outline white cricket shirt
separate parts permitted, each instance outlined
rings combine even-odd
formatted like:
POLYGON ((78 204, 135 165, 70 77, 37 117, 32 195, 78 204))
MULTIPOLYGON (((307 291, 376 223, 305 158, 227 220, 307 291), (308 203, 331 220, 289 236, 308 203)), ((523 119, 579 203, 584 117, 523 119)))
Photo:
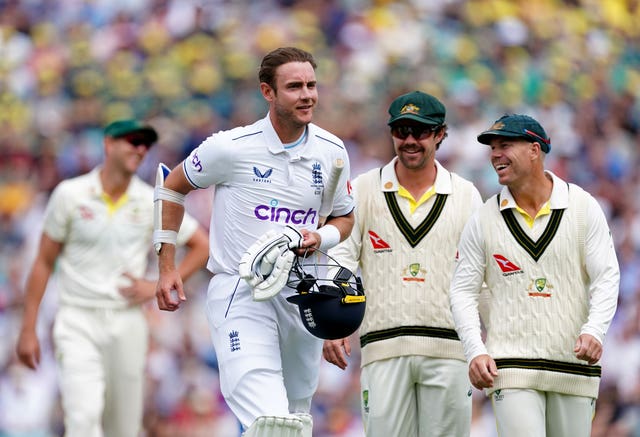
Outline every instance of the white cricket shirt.
POLYGON ((306 141, 294 148, 285 149, 267 116, 253 124, 213 134, 197 147, 183 163, 185 175, 195 188, 205 188, 215 184, 214 198, 210 228, 210 255, 208 267, 214 274, 222 272, 237 274, 238 265, 243 252, 262 235, 272 229, 280 233, 286 224, 301 229, 315 230, 318 225, 322 194, 335 159, 342 159, 345 166, 334 198, 332 215, 339 216, 350 213, 354 207, 353 197, 348 193, 349 163, 344 143, 336 136, 313 124, 309 124, 306 141))

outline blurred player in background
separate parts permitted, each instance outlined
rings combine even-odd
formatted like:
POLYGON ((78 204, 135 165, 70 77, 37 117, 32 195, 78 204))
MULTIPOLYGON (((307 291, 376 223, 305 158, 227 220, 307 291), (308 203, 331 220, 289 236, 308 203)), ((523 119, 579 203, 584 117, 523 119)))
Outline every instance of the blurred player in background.
MULTIPOLYGON (((353 225, 353 199, 347 191, 349 161, 343 142, 331 133, 311 123, 318 96, 314 59, 309 52, 287 46, 274 50, 264 57, 259 70, 260 90, 269 107, 267 116, 251 125, 215 133, 198 146, 185 161, 171 172, 164 183, 174 201, 163 200, 162 232, 178 229, 182 215, 181 196, 195 189, 216 186, 210 229, 210 256, 208 267, 214 274, 209 287, 206 312, 219 365, 222 394, 249 437, 269 431, 274 435, 311 436, 310 404, 318 382, 322 341, 309 333, 302 324, 297 306, 285 300, 295 291, 287 287, 270 299, 257 301, 252 298, 253 290, 239 276, 239 266, 243 253, 270 230, 281 234, 288 224, 302 234, 300 250, 320 248, 326 250, 348 236, 353 225), (324 188, 336 158, 346 163, 331 208, 332 212, 325 225, 318 229, 319 213, 324 188)), ((159 262, 160 276, 157 292, 158 306, 164 310, 175 311, 184 298, 180 278, 174 267, 174 245, 166 242, 161 245, 159 262), (179 298, 171 297, 172 290, 177 290, 179 298)))
MULTIPOLYGON (((135 175, 149 148, 157 141, 158 135, 152 127, 135 120, 117 120, 104 129, 104 162, 89 173, 60 183, 53 192, 47 207, 39 249, 27 280, 24 313, 16 351, 20 361, 35 370, 40 360, 40 347, 36 332, 39 306, 50 278, 55 271, 57 275, 60 302, 53 333, 55 352, 60 372, 60 383, 66 437, 137 437, 142 428, 144 367, 148 340, 148 329, 141 305, 155 295, 155 281, 144 279, 151 247, 153 228, 153 188, 135 175)), ((189 247, 179 267, 179 274, 185 279, 205 265, 208 249, 206 233, 192 217, 186 217, 180 230, 179 241, 189 247)))
POLYGON ((459 257, 450 292, 451 304, 457 331, 463 343, 472 384, 491 396, 499 435, 540 437, 589 436, 600 384, 602 344, 616 309, 619 283, 619 269, 612 239, 604 213, 595 198, 579 187, 564 181, 544 168, 544 161, 551 148, 551 142, 542 126, 528 115, 505 115, 478 136, 478 141, 491 147, 491 163, 503 188, 499 194, 492 196, 470 220, 463 232, 459 247, 459 257), (477 310, 482 282, 487 284, 486 310, 477 310), (486 328, 486 346, 481 336, 480 314, 486 328))
MULTIPOLYGON (((465 436, 469 434, 471 417, 471 389, 461 344, 455 331, 449 306, 448 293, 460 233, 470 214, 482 204, 481 196, 472 183, 445 169, 434 157, 447 133, 444 104, 431 95, 416 91, 396 97, 389 109, 389 125, 396 156, 388 165, 368 171, 353 181, 356 204, 356 221, 350 238, 329 251, 330 255, 350 270, 361 269, 368 302, 364 320, 359 332, 362 358, 361 388, 363 419, 367 437, 465 436)), ((326 341, 323 352, 325 359, 343 369, 347 366, 346 356, 352 352, 349 337, 341 340, 326 341)))

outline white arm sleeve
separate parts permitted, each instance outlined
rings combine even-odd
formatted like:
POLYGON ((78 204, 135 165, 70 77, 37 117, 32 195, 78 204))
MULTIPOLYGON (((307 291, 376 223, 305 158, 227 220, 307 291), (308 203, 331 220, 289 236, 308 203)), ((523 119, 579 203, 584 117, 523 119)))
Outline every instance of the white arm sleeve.
POLYGON ((466 358, 469 362, 478 355, 487 354, 481 335, 481 325, 478 305, 480 292, 483 282, 485 263, 484 244, 477 213, 477 211, 467 223, 461 235, 459 246, 459 257, 456 264, 450 288, 450 303, 456 330, 461 340, 466 358))
POLYGON ((590 285, 589 289, 590 299, 588 322, 582 327, 581 332, 592 335, 602 343, 616 311, 619 291, 620 274, 618 261, 610 231, 604 213, 594 197, 589 196, 586 221, 585 252, 586 268, 590 278, 590 285))

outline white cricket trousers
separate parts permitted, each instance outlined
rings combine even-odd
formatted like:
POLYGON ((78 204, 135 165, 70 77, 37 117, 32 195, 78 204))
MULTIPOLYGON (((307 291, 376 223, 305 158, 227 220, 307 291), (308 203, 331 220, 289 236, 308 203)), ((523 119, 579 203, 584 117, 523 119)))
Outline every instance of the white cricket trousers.
POLYGON ((207 315, 212 339, 219 365, 221 391, 228 405, 246 430, 258 416, 287 416, 291 413, 309 413, 311 400, 318 383, 323 341, 309 334, 302 323, 298 307, 286 301, 285 294, 293 291, 286 288, 279 294, 268 300, 259 302, 253 301, 248 285, 237 277, 220 273, 214 276, 210 283, 207 300, 207 315))
POLYGON ((491 397, 499 437, 587 437, 591 435, 592 420, 595 412, 595 399, 581 396, 574 396, 552 392, 547 392, 528 389, 503 389, 492 392, 491 397))
POLYGON ((64 413, 65 437, 138 437, 142 427, 144 367, 148 343, 148 327, 142 310, 138 307, 123 309, 104 309, 61 306, 56 317, 53 334, 55 352, 60 374, 60 388, 64 413))
POLYGON ((471 385, 468 378, 467 363, 461 360, 445 359, 411 355, 376 361, 363 367, 361 373, 361 405, 366 437, 464 437, 470 434, 472 399, 471 385))

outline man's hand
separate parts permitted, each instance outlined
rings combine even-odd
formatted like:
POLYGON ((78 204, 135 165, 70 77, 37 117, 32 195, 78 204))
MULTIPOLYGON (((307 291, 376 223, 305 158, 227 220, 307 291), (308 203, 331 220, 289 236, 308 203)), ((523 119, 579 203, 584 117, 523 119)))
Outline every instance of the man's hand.
POLYGON ((581 334, 577 340, 574 349, 575 355, 578 359, 586 361, 590 365, 596 364, 600 359, 602 355, 602 344, 594 337, 588 334, 581 334))
POLYGON ((345 339, 331 340, 325 340, 323 346, 323 356, 326 361, 335 365, 344 371, 347 366, 346 356, 351 356, 351 347, 349 338, 343 338, 345 339))
POLYGON ((130 285, 124 287, 120 287, 119 290, 120 294, 127 299, 132 306, 141 304, 154 297, 156 286, 155 282, 148 280, 137 278, 130 274, 125 272, 123 275, 130 281, 130 285))
POLYGON ((34 370, 35 371, 40 361, 40 350, 39 343, 35 329, 23 329, 20 333, 16 348, 17 355, 21 363, 34 370))
POLYGON ((159 309, 166 311, 173 311, 177 310, 182 302, 187 300, 184 293, 182 280, 178 271, 174 269, 165 272, 161 272, 158 281, 156 288, 156 297, 159 309))
POLYGON ((298 256, 307 257, 313 254, 320 245, 321 241, 321 237, 318 233, 314 231, 310 231, 306 229, 301 229, 300 232, 302 235, 302 240, 298 248, 293 249, 294 253, 298 256))
POLYGON ((469 366, 469 375, 470 381, 474 387, 480 390, 493 387, 494 380, 498 375, 497 367, 495 362, 487 353, 476 357, 472 360, 469 366))

